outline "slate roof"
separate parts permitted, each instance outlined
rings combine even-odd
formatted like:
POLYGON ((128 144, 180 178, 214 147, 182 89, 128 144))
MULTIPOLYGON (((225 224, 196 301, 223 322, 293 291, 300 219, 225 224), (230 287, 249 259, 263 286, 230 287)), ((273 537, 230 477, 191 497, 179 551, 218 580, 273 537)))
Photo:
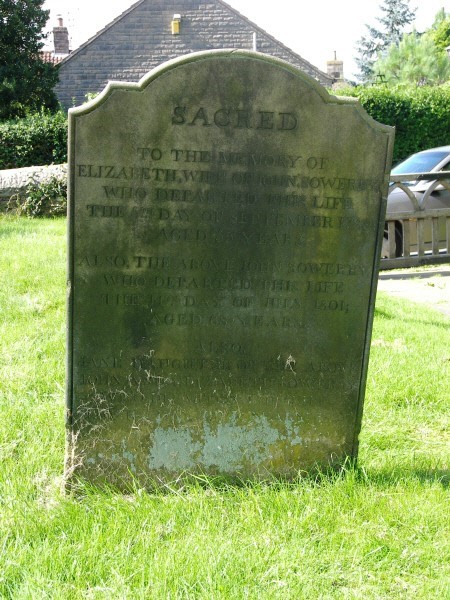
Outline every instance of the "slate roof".
POLYGON ((104 28, 61 61, 58 67, 60 80, 55 89, 60 101, 66 108, 86 101, 86 94, 100 92, 110 80, 123 81, 137 81, 149 71, 163 62, 188 53, 203 50, 225 48, 252 49, 254 32, 257 40, 257 50, 289 62, 329 88, 334 80, 294 52, 222 0, 139 0, 104 28), (171 22, 174 14, 181 14, 181 30, 179 35, 172 35, 171 22))

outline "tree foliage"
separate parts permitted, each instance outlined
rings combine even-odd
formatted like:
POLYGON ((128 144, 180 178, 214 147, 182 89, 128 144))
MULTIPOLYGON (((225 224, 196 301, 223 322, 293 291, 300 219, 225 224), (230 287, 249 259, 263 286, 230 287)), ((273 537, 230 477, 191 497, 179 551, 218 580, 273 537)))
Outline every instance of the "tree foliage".
POLYGON ((44 63, 38 54, 43 45, 43 37, 42 32, 50 12, 42 9, 44 0, 0 0, 0 119, 6 119, 24 115, 42 107, 56 108, 57 103, 53 88, 57 80, 57 73, 53 65, 44 63))
POLYGON ((414 32, 404 36, 398 45, 391 45, 386 55, 376 62, 375 71, 380 74, 387 83, 403 86, 413 85, 417 86, 430 85, 438 85, 444 83, 450 79, 450 62, 445 52, 437 48, 430 34, 419 35, 414 32))
POLYGON ((366 24, 367 34, 358 41, 356 63, 360 71, 359 78, 364 82, 370 81, 374 73, 374 64, 379 56, 383 54, 392 44, 397 45, 400 41, 405 27, 414 21, 416 11, 409 8, 409 0, 384 0, 384 3, 379 7, 384 15, 376 20, 381 24, 381 28, 377 28, 366 24))
POLYGON ((436 14, 435 20, 431 29, 430 28, 429 34, 437 48, 445 52, 447 47, 450 46, 450 14, 447 14, 443 8, 436 14))

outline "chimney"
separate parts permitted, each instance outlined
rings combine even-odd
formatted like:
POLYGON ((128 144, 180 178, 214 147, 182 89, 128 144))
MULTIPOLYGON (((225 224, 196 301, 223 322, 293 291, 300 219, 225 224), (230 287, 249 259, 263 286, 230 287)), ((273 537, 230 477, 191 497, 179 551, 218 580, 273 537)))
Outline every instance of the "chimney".
POLYGON ((65 55, 69 54, 69 37, 68 30, 63 24, 63 19, 60 14, 57 16, 58 22, 58 26, 53 28, 54 53, 57 55, 65 55))
POLYGON ((334 51, 334 60, 327 61, 327 74, 331 77, 336 80, 344 80, 343 65, 343 61, 337 60, 336 53, 334 51))

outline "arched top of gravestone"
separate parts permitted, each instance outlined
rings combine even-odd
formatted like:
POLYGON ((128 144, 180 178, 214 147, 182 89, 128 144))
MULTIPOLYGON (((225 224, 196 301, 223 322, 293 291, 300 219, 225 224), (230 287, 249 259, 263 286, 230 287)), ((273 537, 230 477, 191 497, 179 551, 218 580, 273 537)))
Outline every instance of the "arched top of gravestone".
MULTIPOLYGON (((262 53, 246 50, 223 49, 191 53, 163 63, 148 73, 137 82, 110 81, 101 93, 89 102, 69 110, 69 116, 76 117, 90 113, 106 103, 111 96, 118 92, 143 92, 158 78, 174 75, 179 69, 207 62, 211 64, 210 70, 220 77, 224 72, 222 65, 230 64, 229 61, 233 61, 233 71, 229 72, 227 76, 238 75, 235 62, 250 63, 280 72, 295 77, 298 84, 315 96, 317 102, 345 106, 358 114, 371 127, 391 135, 393 128, 375 121, 364 109, 357 98, 347 97, 338 97, 331 94, 318 82, 310 76, 285 61, 262 53)), ((189 82, 189 74, 183 80, 189 82)))

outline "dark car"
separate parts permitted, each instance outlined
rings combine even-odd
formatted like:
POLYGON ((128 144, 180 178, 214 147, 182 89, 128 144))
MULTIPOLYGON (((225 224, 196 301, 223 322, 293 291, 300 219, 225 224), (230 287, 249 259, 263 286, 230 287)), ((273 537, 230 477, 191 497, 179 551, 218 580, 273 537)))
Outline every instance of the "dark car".
MULTIPOLYGON (((420 174, 437 173, 444 171, 450 171, 450 145, 430 149, 416 153, 396 165, 391 172, 391 176, 396 176, 396 181, 400 176, 413 174, 419 176, 413 178, 409 177, 390 183, 392 189, 389 193, 387 204, 387 217, 395 220, 395 238, 396 256, 401 256, 403 243, 403 220, 407 218, 407 213, 413 213, 433 209, 450 209, 450 178, 440 179, 421 179, 420 174)), ((426 223, 424 230, 424 240, 425 248, 431 247, 432 234, 430 224, 426 223)), ((442 217, 439 224, 439 239, 441 244, 445 243, 446 236, 444 219, 442 217)), ((417 246, 417 235, 414 227, 411 231, 411 250, 415 250, 417 246)), ((387 228, 386 230, 382 256, 387 256, 387 228)))

